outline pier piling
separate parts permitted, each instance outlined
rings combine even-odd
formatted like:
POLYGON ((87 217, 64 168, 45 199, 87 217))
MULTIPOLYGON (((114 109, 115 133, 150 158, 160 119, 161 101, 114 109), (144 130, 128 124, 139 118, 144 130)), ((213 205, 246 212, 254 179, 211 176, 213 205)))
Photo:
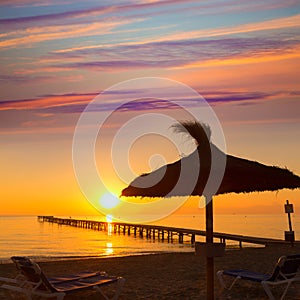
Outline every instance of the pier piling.
MULTIPOLYGON (((138 234, 140 238, 146 237, 148 239, 157 239, 164 242, 166 233, 166 239, 169 243, 174 241, 174 236, 178 236, 178 242, 181 244, 185 242, 185 237, 190 237, 190 244, 194 245, 196 241, 197 237, 206 236, 206 232, 202 230, 190 229, 155 225, 141 224, 134 224, 118 222, 109 222, 90 220, 80 220, 69 218, 59 218, 52 216, 38 216, 38 222, 44 222, 55 223, 60 226, 62 225, 78 227, 88 229, 101 231, 117 234, 124 233, 122 234, 130 236, 132 229, 135 239, 138 234)), ((278 244, 277 245, 284 244, 289 245, 288 241, 277 239, 262 238, 249 236, 237 235, 223 233, 217 232, 213 232, 213 238, 218 238, 223 245, 229 240, 237 242, 241 249, 244 243, 264 245, 278 244)), ((295 241, 294 244, 300 244, 300 241, 295 241)))

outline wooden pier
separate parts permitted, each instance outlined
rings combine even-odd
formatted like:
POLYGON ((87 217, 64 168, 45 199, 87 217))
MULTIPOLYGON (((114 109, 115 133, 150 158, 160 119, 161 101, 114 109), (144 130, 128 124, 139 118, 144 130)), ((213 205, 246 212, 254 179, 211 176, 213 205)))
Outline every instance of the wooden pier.
MULTIPOLYGON (((207 233, 203 230, 190 229, 144 224, 136 224, 117 222, 109 222, 90 220, 66 218, 60 218, 52 216, 38 216, 38 220, 41 222, 55 223, 59 225, 65 225, 101 231, 118 234, 138 236, 142 238, 153 239, 170 242, 178 241, 180 243, 188 242, 194 244, 197 236, 205 237, 207 233)), ((266 246, 274 244, 280 245, 288 245, 291 243, 279 239, 261 238, 249 236, 229 234, 217 232, 214 232, 214 238, 219 239, 220 243, 226 244, 226 241, 236 241, 241 249, 242 247, 242 243, 246 243, 266 246)), ((299 245, 300 245, 300 240, 293 243, 299 245)))

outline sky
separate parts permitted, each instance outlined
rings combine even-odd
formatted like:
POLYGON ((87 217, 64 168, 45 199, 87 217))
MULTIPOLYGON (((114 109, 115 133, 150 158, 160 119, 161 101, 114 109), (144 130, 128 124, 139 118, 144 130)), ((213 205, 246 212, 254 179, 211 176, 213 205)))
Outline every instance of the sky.
MULTIPOLYGON (((118 196, 126 185, 137 176, 177 159, 191 151, 193 144, 177 139, 183 148, 179 150, 173 145, 174 133, 170 132, 170 122, 184 118, 187 111, 197 112, 198 102, 177 92, 177 86, 181 91, 191 89, 203 97, 217 118, 222 129, 228 153, 267 164, 285 167, 300 175, 299 149, 300 143, 300 6, 299 1, 236 1, 150 0, 98 1, 2 0, 0 4, 0 121, 1 181, 0 202, 2 215, 93 215, 99 213, 82 192, 82 186, 74 169, 74 134, 81 116, 93 99, 99 99, 95 109, 100 120, 114 112, 103 125, 105 129, 95 143, 98 154, 91 154, 106 184, 106 188, 93 186, 102 204, 114 203, 115 199, 105 200, 109 191, 118 196), (138 98, 141 90, 149 88, 147 79, 138 82, 136 78, 162 78, 160 82, 167 82, 166 89, 173 87, 161 95, 147 95, 147 101, 128 104, 118 109, 118 105, 138 98), (172 96, 179 100, 183 110, 157 99, 167 99, 172 96), (122 161, 128 162, 130 171, 123 176, 122 161), (116 161, 119 165, 116 170, 111 170, 116 161), (117 144, 115 152, 110 149, 117 144), (113 163, 107 159, 113 157, 113 163)), ((281 190, 277 192, 255 193, 239 195, 231 194, 216 197, 215 210, 219 213, 282 213, 286 198, 300 208, 300 191, 281 190)), ((176 212, 195 214, 198 199, 191 198, 176 212)))

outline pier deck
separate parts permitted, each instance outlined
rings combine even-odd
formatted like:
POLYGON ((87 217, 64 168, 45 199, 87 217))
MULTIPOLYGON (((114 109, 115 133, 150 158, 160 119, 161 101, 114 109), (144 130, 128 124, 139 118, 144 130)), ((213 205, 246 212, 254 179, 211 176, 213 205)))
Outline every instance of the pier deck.
MULTIPOLYGON (((194 244, 197 236, 206 237, 206 232, 202 230, 162 226, 158 225, 140 224, 135 224, 119 222, 109 222, 90 220, 66 218, 60 218, 52 216, 38 216, 38 220, 41 222, 46 222, 55 223, 61 225, 65 225, 90 229, 115 233, 131 235, 148 238, 164 240, 172 243, 175 239, 180 243, 184 243, 188 240, 191 244, 194 244)), ((234 241, 238 243, 240 248, 242 248, 242 243, 246 243, 266 246, 275 244, 280 245, 289 245, 290 242, 278 239, 266 238, 262 238, 250 236, 214 232, 213 237, 220 240, 220 242, 226 244, 226 241, 234 241)), ((295 241, 294 244, 300 245, 300 241, 295 241)))

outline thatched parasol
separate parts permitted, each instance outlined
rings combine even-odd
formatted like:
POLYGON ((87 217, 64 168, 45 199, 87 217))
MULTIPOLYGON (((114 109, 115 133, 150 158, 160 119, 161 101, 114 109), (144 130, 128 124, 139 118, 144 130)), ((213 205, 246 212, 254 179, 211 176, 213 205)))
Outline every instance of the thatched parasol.
MULTIPOLYGON (((212 151, 225 156, 226 162, 226 166, 224 176, 220 186, 215 194, 222 194, 234 192, 237 193, 244 193, 258 191, 274 191, 285 188, 294 189, 300 187, 300 178, 287 169, 274 166, 268 166, 255 161, 240 158, 230 155, 226 155, 215 146, 211 144, 212 151)), ((201 156, 198 149, 192 153, 192 154, 166 166, 160 168, 150 173, 141 175, 132 181, 131 184, 122 191, 122 196, 162 197, 181 196, 186 196, 187 185, 183 184, 179 188, 174 189, 179 177, 182 161, 185 159, 192 169, 195 156, 200 155, 201 165, 199 179, 191 195, 202 195, 209 173, 209 164, 205 160, 202 164, 201 156), (154 186, 149 186, 146 182, 157 182, 154 186), (158 183, 154 178, 162 178, 158 183), (160 174, 164 174, 163 178, 160 174)), ((188 178, 185 179, 188 183, 188 178)))
MULTIPOLYGON (((188 156, 160 168, 150 173, 142 175, 133 180, 129 186, 122 191, 122 196, 161 197, 196 195, 203 195, 207 197, 206 214, 206 243, 213 243, 213 219, 212 196, 231 192, 240 193, 259 191, 272 191, 285 188, 294 189, 300 187, 300 178, 287 169, 280 168, 275 166, 269 166, 253 161, 248 160, 225 154, 210 142, 210 128, 204 124, 186 122, 175 126, 175 130, 179 132, 186 132, 194 138, 198 146, 196 150, 188 156), (219 186, 216 191, 212 192, 207 187, 208 180, 210 175, 212 163, 212 158, 220 162, 225 161, 226 165, 225 172, 220 165, 220 171, 224 175, 219 186), (198 180, 191 190, 189 182, 193 180, 195 174, 194 169, 200 161, 200 165, 197 169, 198 180), (181 174, 182 166, 191 170, 191 172, 185 172, 183 179, 181 174)), ((213 299, 213 257, 207 257, 207 299, 213 299)))
POLYGON ((224 175, 219 188, 212 194, 239 193, 244 193, 258 191, 273 191, 285 188, 293 189, 300 187, 300 178, 287 169, 285 169, 275 166, 269 166, 253 161, 225 154, 210 142, 210 129, 207 125, 196 122, 184 122, 174 126, 176 131, 190 134, 195 140, 197 144, 197 149, 188 156, 184 157, 177 161, 162 167, 150 173, 143 174, 132 181, 130 185, 122 191, 122 196, 162 197, 194 195, 203 195, 211 169, 212 158, 218 162, 226 164, 225 173, 222 166, 216 166, 224 175), (188 183, 195 174, 193 170, 200 163, 197 175, 198 180, 191 192, 188 183), (178 185, 178 182, 183 165, 192 171, 185 174, 186 178, 182 178, 182 184, 178 185))

